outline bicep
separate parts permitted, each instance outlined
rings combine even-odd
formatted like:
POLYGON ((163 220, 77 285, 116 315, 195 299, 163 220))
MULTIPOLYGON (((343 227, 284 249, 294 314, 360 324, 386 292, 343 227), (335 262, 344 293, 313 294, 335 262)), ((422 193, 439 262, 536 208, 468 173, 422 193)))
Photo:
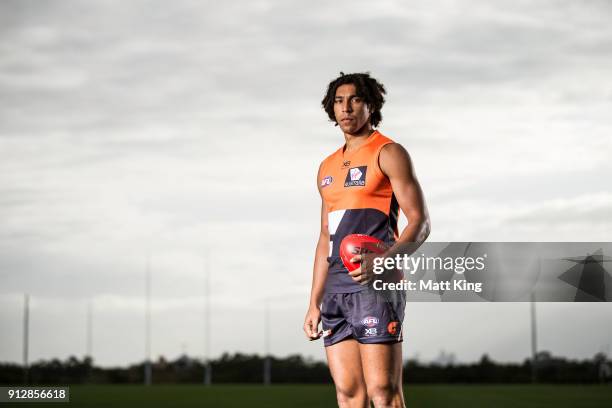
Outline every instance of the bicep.
POLYGON ((321 179, 321 172, 322 164, 321 164, 318 171, 317 178, 317 187, 319 194, 321 198, 321 203, 320 226, 320 236, 328 239, 329 233, 328 226, 329 228, 328 213, 327 208, 322 194, 320 181, 321 179))
POLYGON ((400 144, 391 144, 382 149, 379 159, 381 169, 389 179, 395 196, 400 207, 410 222, 416 218, 423 219, 426 215, 426 207, 422 190, 416 177, 410 157, 407 151, 400 144))
POLYGON ((328 237, 329 235, 329 227, 328 214, 326 206, 324 200, 322 200, 321 207, 321 236, 325 236, 328 237))

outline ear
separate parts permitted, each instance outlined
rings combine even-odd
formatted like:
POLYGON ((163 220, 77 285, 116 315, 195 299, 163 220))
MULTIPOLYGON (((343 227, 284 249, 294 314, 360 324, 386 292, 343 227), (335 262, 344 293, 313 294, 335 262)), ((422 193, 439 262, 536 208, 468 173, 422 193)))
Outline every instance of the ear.
POLYGON ((368 112, 370 120, 371 122, 371 118, 374 112, 373 108, 374 107, 370 104, 367 105, 368 109, 368 112))

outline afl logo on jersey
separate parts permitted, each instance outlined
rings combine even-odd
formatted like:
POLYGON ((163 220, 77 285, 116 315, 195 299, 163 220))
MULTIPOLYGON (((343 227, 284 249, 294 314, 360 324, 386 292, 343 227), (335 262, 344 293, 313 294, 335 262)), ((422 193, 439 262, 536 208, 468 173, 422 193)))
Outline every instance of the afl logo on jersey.
POLYGON ((321 187, 323 187, 327 186, 331 184, 333 180, 332 176, 325 176, 321 181, 321 187))
POLYGON ((360 166, 358 167, 350 168, 347 174, 346 181, 345 179, 344 187, 361 186, 365 186, 365 182, 366 176, 367 166, 360 166))

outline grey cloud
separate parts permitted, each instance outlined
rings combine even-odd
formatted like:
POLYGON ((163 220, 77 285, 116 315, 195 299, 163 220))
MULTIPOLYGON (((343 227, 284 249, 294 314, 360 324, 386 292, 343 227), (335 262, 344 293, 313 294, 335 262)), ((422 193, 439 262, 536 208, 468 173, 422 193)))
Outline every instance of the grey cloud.
MULTIPOLYGON (((436 191, 431 210, 436 235, 452 234, 455 224, 441 225, 434 217, 467 200, 477 207, 462 220, 466 235, 479 233, 479 211, 499 217, 487 221, 498 238, 531 223, 541 229, 575 214, 582 224, 567 223, 574 232, 582 233, 593 220, 611 218, 606 203, 583 211, 573 195, 588 197, 607 190, 598 181, 610 166, 585 157, 605 150, 610 121, 603 113, 609 101, 610 40, 609 2, 482 2, 407 3, 251 2, 226 3, 200 2, 42 2, 13 1, 0 4, 0 99, 0 216, 11 221, 1 232, 0 263, 3 295, 31 290, 35 295, 68 301, 112 295, 127 303, 141 299, 145 245, 150 244, 161 259, 154 262, 160 298, 170 300, 199 291, 200 252, 207 245, 232 262, 215 264, 215 289, 220 297, 232 292, 236 279, 273 274, 296 295, 308 289, 318 225, 319 200, 313 181, 317 163, 343 143, 341 134, 327 122, 319 107, 326 83, 340 71, 369 70, 390 89, 384 125, 410 149, 425 191, 436 191), (519 175, 506 163, 520 150, 551 151, 537 160, 555 168, 554 156, 572 150, 577 156, 554 175, 534 166, 535 175, 519 175), (248 240, 251 265, 245 265, 227 244, 238 234, 248 240), (559 139, 531 137, 554 121, 547 132, 559 132, 559 139), (534 110, 537 120, 517 108, 532 99, 534 110), (524 212, 505 211, 525 201, 524 212), (558 209, 548 206, 555 200, 566 203, 558 209), (588 143, 574 144, 579 132, 588 143), (510 143, 521 136, 530 142, 510 143)), ((434 354, 429 337, 448 310, 422 311, 430 319, 411 326, 424 337, 412 349, 434 354)), ((576 355, 591 352, 592 343, 559 340, 558 347, 576 355)), ((287 352, 313 352, 293 337, 281 349, 287 352)), ((265 296, 263 284, 253 293, 240 292, 251 307, 265 296)), ((285 321, 302 320, 302 309, 279 313, 285 321)), ((466 340, 457 353, 471 357, 475 347, 466 340)), ((119 358, 136 359, 140 350, 135 346, 119 358)), ((106 310, 106 323, 125 316, 106 310)), ((503 323, 511 330, 516 308, 503 323)), ((101 350, 106 362, 115 358, 109 350, 101 350)), ((503 354, 493 340, 485 346, 503 354)), ((0 349, 0 359, 15 357, 0 349)), ((238 340, 231 347, 248 348, 238 340)), ((563 320, 552 313, 551 322, 563 320)), ((172 348, 170 339, 159 340, 172 348)))
POLYGON ((484 177, 479 180, 469 181, 455 188, 451 187, 441 192, 436 198, 449 200, 454 199, 473 199, 494 202, 496 197, 506 195, 505 203, 520 205, 528 202, 532 203, 552 198, 567 200, 571 200, 581 196, 586 196, 610 191, 601 184, 600 177, 606 172, 601 168, 587 170, 560 170, 554 173, 548 172, 541 172, 537 174, 516 174, 509 178, 501 179, 497 176, 493 177, 484 177))
POLYGON ((543 206, 540 208, 536 208, 524 214, 507 217, 504 222, 514 223, 518 225, 527 225, 534 227, 558 226, 562 222, 567 227, 576 224, 588 224, 602 229, 607 225, 612 228, 612 199, 606 203, 600 203, 587 207, 588 203, 568 203, 564 205, 554 206, 543 206))

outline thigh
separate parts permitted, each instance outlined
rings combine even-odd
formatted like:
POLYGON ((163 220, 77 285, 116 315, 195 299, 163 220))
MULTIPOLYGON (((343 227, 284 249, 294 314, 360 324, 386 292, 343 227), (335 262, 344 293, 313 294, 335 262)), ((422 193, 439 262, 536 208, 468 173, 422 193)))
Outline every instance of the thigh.
POLYGON ((381 387, 401 390, 403 361, 402 356, 402 343, 387 343, 385 344, 359 344, 364 379, 368 387, 381 387))
POLYGON ((361 360, 359 343, 353 339, 348 339, 325 348, 330 371, 337 389, 341 392, 348 394, 354 394, 366 390, 361 360))

